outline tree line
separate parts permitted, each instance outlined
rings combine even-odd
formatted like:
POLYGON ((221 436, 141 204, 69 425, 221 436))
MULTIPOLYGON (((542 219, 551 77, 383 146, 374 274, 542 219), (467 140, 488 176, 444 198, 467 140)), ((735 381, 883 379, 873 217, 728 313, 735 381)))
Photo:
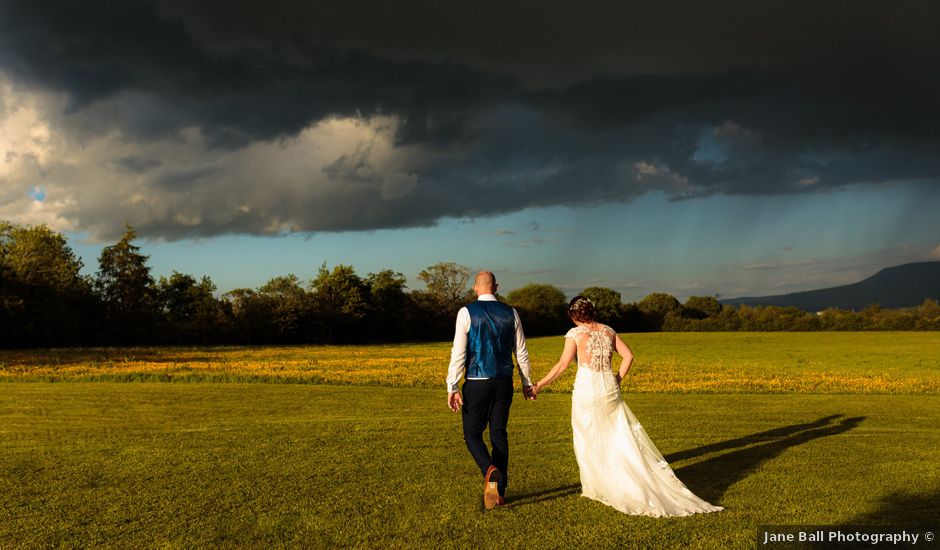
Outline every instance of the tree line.
MULTIPOLYGON (((81 274, 82 261, 73 253, 64 236, 44 225, 19 225, 0 220, 0 347, 33 347, 105 345, 361 343, 451 339, 456 310, 476 297, 468 290, 469 268, 453 263, 439 263, 422 270, 418 276, 427 288, 409 291, 404 274, 388 269, 361 276, 349 265, 321 266, 315 277, 305 282, 293 274, 275 277, 258 288, 239 288, 217 296, 213 280, 177 272, 155 279, 140 247, 134 244, 137 234, 129 225, 116 243, 103 249, 98 259, 98 271, 92 276, 81 274)), ((690 297, 683 303, 666 293, 652 293, 636 303, 623 303, 618 291, 592 286, 581 291, 596 305, 600 320, 623 332, 655 331, 940 330, 940 307, 933 299, 911 309, 881 309, 876 304, 858 312, 830 309, 817 315, 794 308, 733 306, 721 304, 713 297, 690 297)), ((529 336, 563 334, 568 328, 566 293, 552 285, 530 284, 499 297, 517 308, 529 336)))

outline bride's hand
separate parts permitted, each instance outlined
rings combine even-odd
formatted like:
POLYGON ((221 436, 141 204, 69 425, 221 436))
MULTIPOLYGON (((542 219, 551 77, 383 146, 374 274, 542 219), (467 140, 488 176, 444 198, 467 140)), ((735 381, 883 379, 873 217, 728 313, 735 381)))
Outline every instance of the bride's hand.
POLYGON ((619 373, 618 372, 615 376, 616 384, 617 382, 618 386, 621 384, 622 380, 623 379, 619 373))

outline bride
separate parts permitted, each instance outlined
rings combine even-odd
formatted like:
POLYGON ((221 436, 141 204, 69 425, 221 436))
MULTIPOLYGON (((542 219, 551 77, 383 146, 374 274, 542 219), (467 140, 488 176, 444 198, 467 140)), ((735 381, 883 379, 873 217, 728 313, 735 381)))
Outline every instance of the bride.
POLYGON ((627 514, 661 517, 720 511, 722 507, 709 504, 692 493, 675 475, 620 395, 620 384, 632 364, 633 354, 611 327, 595 322, 595 308, 587 298, 578 295, 569 303, 569 316, 576 326, 566 334, 565 346, 559 361, 532 389, 536 394, 560 375, 577 354, 578 368, 572 395, 572 423, 575 453, 579 468, 583 495, 613 507, 627 514), (613 348, 624 358, 616 375, 610 369, 613 348))

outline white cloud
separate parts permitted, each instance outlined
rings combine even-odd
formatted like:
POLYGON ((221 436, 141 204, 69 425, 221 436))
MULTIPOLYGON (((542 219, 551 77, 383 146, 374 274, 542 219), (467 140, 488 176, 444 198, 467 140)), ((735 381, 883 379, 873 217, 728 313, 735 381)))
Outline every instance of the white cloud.
POLYGON ((819 182, 819 176, 806 176, 808 177, 803 177, 797 180, 797 185, 803 187, 807 187, 815 185, 819 182))
POLYGON ((411 149, 394 145, 394 137, 400 121, 394 117, 350 118, 327 118, 305 129, 296 137, 268 142, 256 142, 237 150, 210 148, 198 127, 189 127, 176 134, 149 141, 132 141, 116 130, 84 132, 74 130, 75 120, 68 120, 56 98, 16 88, 7 80, 0 81, 0 218, 23 224, 45 223, 60 231, 88 230, 92 240, 112 240, 128 221, 146 235, 175 237, 226 232, 273 233, 310 230, 357 224, 357 216, 380 210, 380 203, 406 199, 420 186, 411 149), (43 200, 36 200, 38 188, 44 192, 43 200))
POLYGON ((0 177, 8 176, 15 173, 22 163, 34 162, 41 165, 47 162, 50 151, 50 130, 47 124, 42 118, 35 98, 16 87, 0 73, 0 146, 0 153, 3 159, 0 163, 0 177))
POLYGON ((47 176, 49 168, 56 160, 56 153, 62 146, 62 136, 53 132, 45 115, 44 103, 49 97, 27 92, 0 73, 0 218, 24 224, 47 224, 55 230, 63 231, 72 229, 73 225, 59 213, 69 204, 69 197, 55 194, 47 176))
POLYGON ((630 168, 632 170, 634 179, 638 181, 643 181, 666 190, 671 194, 677 196, 681 196, 694 194, 694 189, 687 177, 673 170, 667 165, 660 162, 645 160, 633 162, 630 168))
POLYGON ((655 176, 661 174, 662 172, 661 168, 654 164, 645 160, 641 160, 633 164, 637 174, 637 179, 641 179, 647 176, 655 176))

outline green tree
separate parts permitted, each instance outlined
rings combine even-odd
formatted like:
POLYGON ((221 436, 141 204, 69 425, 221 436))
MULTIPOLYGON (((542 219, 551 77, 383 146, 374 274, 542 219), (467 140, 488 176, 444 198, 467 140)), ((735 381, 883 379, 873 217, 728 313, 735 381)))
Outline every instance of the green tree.
POLYGON ((92 317, 94 302, 89 279, 79 274, 83 264, 68 245, 64 236, 45 225, 21 226, 0 220, 0 312, 0 341, 6 345, 74 345, 92 336, 86 330, 91 323, 83 322, 82 317, 92 317))
POLYGON ((683 307, 682 312, 683 317, 695 319, 702 319, 720 314, 722 310, 722 306, 715 297, 691 296, 686 301, 683 307))
POLYGON ((658 314, 664 316, 670 312, 678 312, 680 309, 680 303, 674 296, 664 293, 651 293, 642 299, 637 305, 641 310, 658 314))
POLYGON ((223 308, 229 311, 232 334, 233 340, 244 343, 269 343, 277 341, 275 325, 272 312, 273 306, 272 300, 268 297, 251 288, 238 288, 225 293, 222 298, 223 302, 223 308))
POLYGON ((208 343, 218 336, 222 316, 221 303, 215 297, 216 286, 208 276, 197 281, 193 276, 174 271, 170 277, 161 277, 157 284, 156 293, 167 327, 163 332, 169 336, 172 342, 208 343))
POLYGON ((666 317, 670 314, 678 315, 681 308, 679 301, 674 296, 664 293, 651 293, 642 299, 637 305, 638 309, 644 313, 646 325, 649 330, 661 330, 666 317))
POLYGON ((455 319, 461 304, 456 302, 448 303, 442 302, 440 298, 424 290, 416 290, 409 293, 409 302, 408 313, 404 322, 405 328, 404 332, 407 338, 415 340, 444 340, 452 338, 454 334, 455 319))
POLYGON ((370 273, 364 283, 368 289, 369 305, 369 335, 371 339, 386 340, 398 340, 403 337, 405 328, 404 324, 409 312, 410 302, 409 296, 406 292, 406 278, 402 273, 387 269, 376 273, 370 273))
POLYGON ((523 322, 526 333, 532 335, 557 334, 568 324, 566 319, 567 299, 564 293, 556 287, 544 284, 529 284, 509 293, 506 299, 508 303, 517 309, 523 322))
POLYGON ((583 290, 581 294, 590 300, 594 305, 597 312, 598 321, 605 323, 617 329, 622 325, 623 309, 621 294, 611 289, 602 287, 590 287, 583 290))
POLYGON ((124 343, 137 343, 151 340, 153 327, 156 316, 155 284, 147 264, 149 257, 140 253, 140 247, 131 243, 138 237, 136 232, 128 223, 120 240, 115 244, 104 248, 99 257, 99 267, 95 285, 104 303, 109 332, 116 336, 118 340, 124 343))
POLYGON ((915 309, 915 327, 919 330, 940 330, 940 304, 937 300, 929 299, 925 299, 923 303, 915 309))
POLYGON ((351 266, 340 264, 334 267, 332 271, 328 270, 325 263, 320 267, 317 277, 311 281, 310 286, 314 293, 313 298, 315 310, 318 320, 325 328, 325 340, 330 343, 338 336, 342 337, 357 336, 343 333, 343 329, 347 329, 365 316, 368 308, 367 294, 368 290, 365 284, 351 266))
POLYGON ((621 322, 619 327, 613 327, 619 332, 640 332, 650 330, 646 320, 646 314, 637 307, 636 303, 627 303, 622 306, 621 313, 621 322))
POLYGON ((919 315, 927 317, 936 317, 940 318, 940 303, 936 300, 930 299, 928 298, 923 301, 921 305, 917 309, 919 315))
POLYGON ((419 273, 418 278, 425 283, 428 292, 445 304, 454 304, 460 302, 465 296, 470 273, 469 268, 452 262, 441 262, 427 268, 419 273))
POLYGON ((280 342, 296 342, 308 340, 310 336, 312 308, 312 296, 303 287, 299 278, 292 273, 285 276, 274 277, 258 289, 258 294, 266 303, 272 330, 276 340, 280 342))
POLYGON ((79 275, 83 265, 68 245, 64 236, 45 225, 19 226, 3 221, 0 224, 0 262, 12 277, 25 284, 69 291, 87 282, 79 275))

